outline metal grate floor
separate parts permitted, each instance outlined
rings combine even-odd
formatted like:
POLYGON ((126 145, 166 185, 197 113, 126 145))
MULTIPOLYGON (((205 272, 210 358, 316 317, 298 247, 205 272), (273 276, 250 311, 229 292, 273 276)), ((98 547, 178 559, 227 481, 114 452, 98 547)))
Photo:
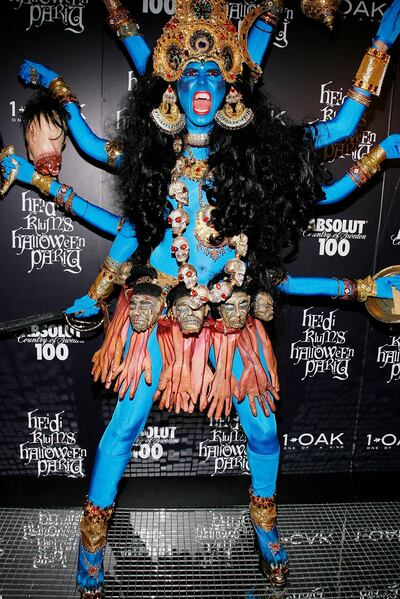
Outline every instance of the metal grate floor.
MULTIPOLYGON (((285 505, 279 509, 281 535, 290 556, 291 572, 286 591, 274 591, 265 584, 257 568, 258 563, 246 507, 175 510, 171 509, 142 511, 118 508, 110 529, 105 559, 107 587, 106 598, 147 599, 234 599, 385 599, 400 598, 400 503, 285 505)), ((18 598, 59 599, 77 598, 74 581, 80 509, 0 509, 0 599, 18 598)))

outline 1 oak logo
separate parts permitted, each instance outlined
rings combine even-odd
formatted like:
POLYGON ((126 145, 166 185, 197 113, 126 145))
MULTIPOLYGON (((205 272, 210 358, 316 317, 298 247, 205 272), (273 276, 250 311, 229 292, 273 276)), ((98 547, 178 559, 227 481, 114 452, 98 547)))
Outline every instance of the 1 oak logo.
POLYGON ((287 434, 283 434, 283 446, 285 450, 299 449, 308 449, 312 447, 316 447, 320 449, 341 449, 344 447, 344 443, 342 439, 344 435, 344 432, 338 433, 310 433, 306 432, 296 436, 287 434))

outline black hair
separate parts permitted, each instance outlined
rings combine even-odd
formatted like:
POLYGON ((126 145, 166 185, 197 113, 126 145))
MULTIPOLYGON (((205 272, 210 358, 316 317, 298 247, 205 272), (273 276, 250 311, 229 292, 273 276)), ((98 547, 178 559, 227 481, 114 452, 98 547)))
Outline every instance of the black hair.
POLYGON ((180 282, 170 290, 166 298, 166 303, 167 311, 169 311, 177 300, 182 297, 190 297, 190 291, 186 287, 186 285, 182 282, 180 282))
POLYGON ((149 295, 155 297, 161 296, 162 292, 162 288, 156 283, 150 282, 157 279, 157 271, 153 267, 145 265, 146 266, 139 266, 135 265, 135 267, 131 269, 130 275, 126 281, 126 283, 129 287, 133 287, 133 294, 138 294, 149 295), (146 277, 150 280, 148 281, 139 281, 146 277))
MULTIPOLYGON (((275 117, 281 113, 260 88, 262 83, 252 84, 248 71, 235 86, 243 95, 243 103, 254 111, 254 118, 248 126, 236 131, 223 129, 216 124, 210 136, 209 170, 213 173, 212 185, 205 186, 208 202, 217 208, 212 214, 212 221, 221 239, 243 232, 249 237, 248 267, 246 275, 247 289, 251 295, 262 289, 270 291, 285 277, 286 272, 281 259, 281 248, 296 241, 313 216, 314 203, 324 197, 321 187, 322 179, 319 157, 313 146, 310 132, 295 124, 288 118, 275 117)), ((151 110, 160 104, 167 83, 151 74, 151 64, 148 73, 138 81, 126 105, 126 117, 120 128, 119 138, 124 148, 124 160, 119 171, 118 189, 125 215, 135 224, 140 250, 147 260, 152 250, 161 242, 167 225, 168 205, 167 196, 171 173, 176 161, 172 137, 159 130, 149 115, 151 110)))
POLYGON ((48 123, 60 128, 65 136, 67 132, 67 114, 65 110, 60 104, 47 90, 41 89, 36 92, 28 101, 22 114, 21 121, 23 127, 24 135, 32 122, 39 120, 41 115, 43 116, 48 123))

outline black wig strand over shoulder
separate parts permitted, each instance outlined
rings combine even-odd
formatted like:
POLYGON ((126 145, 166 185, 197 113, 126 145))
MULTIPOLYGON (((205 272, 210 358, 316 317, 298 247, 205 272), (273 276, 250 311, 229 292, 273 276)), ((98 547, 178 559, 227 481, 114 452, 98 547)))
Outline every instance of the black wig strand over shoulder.
POLYGON ((124 158, 117 174, 117 189, 124 213, 135 226, 143 261, 147 260, 152 250, 161 242, 167 225, 166 220, 169 210, 166 213, 168 189, 171 177, 171 173, 176 161, 172 136, 164 133, 157 127, 150 116, 151 111, 159 106, 167 84, 161 78, 151 76, 152 64, 147 74, 138 80, 131 95, 127 97, 122 119, 117 130, 117 139, 123 146, 124 158))

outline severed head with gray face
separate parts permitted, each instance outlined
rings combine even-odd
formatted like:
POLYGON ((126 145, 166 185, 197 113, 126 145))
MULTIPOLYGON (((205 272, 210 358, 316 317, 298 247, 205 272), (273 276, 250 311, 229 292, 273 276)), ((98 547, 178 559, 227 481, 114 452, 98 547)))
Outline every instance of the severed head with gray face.
POLYGON ((220 304, 218 308, 220 315, 223 320, 225 325, 230 328, 239 329, 244 328, 250 307, 250 297, 246 292, 238 290, 234 290, 232 294, 224 303, 220 304))
POLYGON ((172 316, 176 320, 181 331, 184 335, 197 334, 201 331, 206 316, 208 312, 208 307, 206 303, 201 305, 196 309, 191 307, 193 297, 188 290, 182 284, 177 286, 172 292, 172 296, 169 301, 170 309, 172 316))
POLYGON ((273 300, 272 296, 268 293, 264 291, 260 291, 255 295, 252 306, 252 311, 255 317, 266 322, 272 320, 274 315, 273 300))
POLYGON ((153 281, 149 276, 139 278, 134 285, 130 303, 130 320, 132 327, 135 332, 143 332, 152 327, 157 321, 163 307, 162 288, 153 281))

